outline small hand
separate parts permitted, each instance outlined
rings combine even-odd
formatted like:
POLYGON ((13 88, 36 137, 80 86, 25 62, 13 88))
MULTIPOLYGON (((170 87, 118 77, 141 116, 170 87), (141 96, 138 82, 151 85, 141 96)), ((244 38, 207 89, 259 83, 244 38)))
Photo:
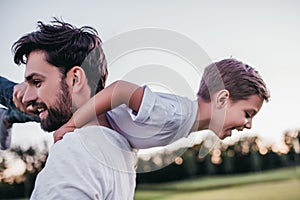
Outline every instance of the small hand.
POLYGON ((67 123, 65 124, 55 131, 53 135, 54 140, 54 144, 55 143, 63 138, 64 135, 69 132, 73 132, 76 128, 76 127, 67 123))

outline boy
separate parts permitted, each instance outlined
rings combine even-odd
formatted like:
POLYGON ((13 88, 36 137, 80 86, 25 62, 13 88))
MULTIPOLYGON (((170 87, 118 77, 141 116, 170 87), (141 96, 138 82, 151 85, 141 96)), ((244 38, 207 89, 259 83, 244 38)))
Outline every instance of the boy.
MULTIPOLYGON (((92 119, 100 114, 107 112, 106 116, 112 128, 124 135, 133 147, 139 149, 166 145, 171 143, 182 137, 187 137, 190 132, 210 129, 221 139, 231 136, 231 132, 235 129, 241 131, 245 128, 250 129, 252 125, 252 120, 255 115, 260 109, 264 101, 268 101, 270 96, 265 84, 258 72, 248 65, 234 59, 224 59, 206 67, 201 82, 197 101, 193 101, 175 95, 159 93, 154 93, 147 87, 140 87, 134 84, 123 81, 117 81, 98 93, 86 104, 74 113, 72 118, 68 122, 55 132, 54 137, 55 142, 61 139, 66 132, 73 131, 75 128, 83 126, 92 119)), ((16 90, 15 97, 18 96, 17 107, 22 108, 20 101, 22 97, 21 90, 16 90)))

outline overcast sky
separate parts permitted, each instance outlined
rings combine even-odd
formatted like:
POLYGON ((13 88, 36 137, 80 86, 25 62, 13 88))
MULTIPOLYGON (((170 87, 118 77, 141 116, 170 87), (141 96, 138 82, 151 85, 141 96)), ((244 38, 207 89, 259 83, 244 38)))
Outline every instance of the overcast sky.
MULTIPOLYGON (((25 1, 9 0, 1 0, 0 5, 0 24, 1 28, 0 47, 0 74, 18 82, 22 81, 24 68, 16 66, 13 62, 11 48, 13 42, 26 33, 35 30, 37 20, 49 22, 53 16, 61 17, 66 21, 77 26, 89 25, 97 29, 104 43, 117 35, 125 32, 149 27, 173 31, 187 37, 201 47, 212 61, 233 57, 243 61, 254 67, 262 74, 272 95, 271 101, 264 106, 253 122, 253 129, 246 132, 259 133, 262 137, 270 139, 278 139, 283 131, 300 127, 299 122, 300 107, 299 103, 300 95, 299 89, 300 83, 299 75, 300 69, 300 36, 300 11, 300 2, 295 0, 277 1, 172 1, 100 1, 64 1, 60 0, 42 1, 29 0, 25 1)), ((44 136, 50 137, 50 134, 46 134, 40 131, 38 126, 33 124, 15 126, 13 139, 14 143, 32 144, 39 141, 44 136)), ((198 82, 191 79, 192 90, 197 90, 198 82)), ((137 62, 133 65, 139 65, 144 63, 137 62)), ((110 75, 117 73, 112 70, 110 75)))

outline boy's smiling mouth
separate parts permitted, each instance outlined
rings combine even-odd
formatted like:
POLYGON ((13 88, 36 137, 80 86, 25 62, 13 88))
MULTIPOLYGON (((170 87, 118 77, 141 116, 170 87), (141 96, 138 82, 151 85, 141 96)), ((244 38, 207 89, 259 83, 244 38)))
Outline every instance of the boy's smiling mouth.
POLYGON ((238 132, 243 131, 244 128, 242 127, 233 127, 231 128, 230 128, 224 131, 220 138, 223 139, 227 138, 225 137, 230 137, 232 135, 232 131, 235 130, 240 131, 238 132))

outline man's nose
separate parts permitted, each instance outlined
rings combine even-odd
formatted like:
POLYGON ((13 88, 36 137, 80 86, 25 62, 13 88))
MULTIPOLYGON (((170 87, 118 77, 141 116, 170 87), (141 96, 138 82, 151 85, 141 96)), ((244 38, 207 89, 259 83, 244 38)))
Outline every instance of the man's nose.
POLYGON ((27 87, 27 88, 24 94, 22 101, 23 104, 27 107, 32 103, 35 101, 36 101, 37 97, 35 90, 30 87, 27 87))

